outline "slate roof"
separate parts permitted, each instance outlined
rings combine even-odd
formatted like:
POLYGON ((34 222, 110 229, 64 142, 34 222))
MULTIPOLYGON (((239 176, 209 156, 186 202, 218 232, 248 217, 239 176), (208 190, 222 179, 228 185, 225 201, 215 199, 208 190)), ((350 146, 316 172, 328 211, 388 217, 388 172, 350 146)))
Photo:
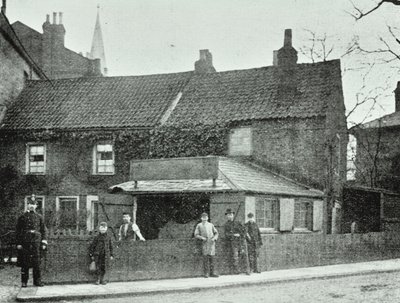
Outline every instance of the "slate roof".
POLYGON ((363 125, 355 126, 362 129, 376 128, 383 127, 393 127, 400 126, 400 112, 394 112, 394 113, 386 115, 380 118, 361 124, 363 125))
POLYGON ((134 182, 132 181, 112 186, 110 192, 118 193, 122 191, 127 193, 144 194, 178 193, 197 192, 245 192, 265 194, 319 198, 323 198, 323 192, 301 185, 289 179, 279 176, 259 167, 253 166, 252 165, 233 158, 219 157, 219 175, 216 181, 216 187, 212 187, 212 180, 166 180, 144 181, 139 181, 136 190, 134 187, 134 182))
POLYGON ((226 123, 246 120, 284 118, 290 117, 303 118, 317 116, 325 116, 329 105, 338 103, 336 91, 341 90, 340 60, 308 64, 299 64, 288 70, 276 66, 203 74, 196 74, 192 72, 139 76, 66 79, 52 81, 53 85, 44 81, 30 82, 7 112, 3 124, 0 128, 9 130, 57 129, 108 128, 141 127, 151 127, 161 123, 161 117, 168 112, 165 123, 174 125, 198 123, 210 124, 217 123, 226 123), (173 102, 177 97, 179 92, 183 93, 177 104, 173 102))
POLYGON ((191 72, 186 73, 166 74, 143 76, 83 78, 63 79, 49 81, 30 81, 27 86, 8 110, 5 117, 1 128, 9 130, 56 129, 114 128, 127 127, 150 127, 155 125, 173 100, 186 83, 191 72))

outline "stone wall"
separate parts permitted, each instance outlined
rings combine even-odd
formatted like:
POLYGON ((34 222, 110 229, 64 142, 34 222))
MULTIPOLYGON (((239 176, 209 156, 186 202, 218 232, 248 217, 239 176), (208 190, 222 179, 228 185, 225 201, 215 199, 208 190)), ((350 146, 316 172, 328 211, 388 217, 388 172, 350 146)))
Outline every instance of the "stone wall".
MULTIPOLYGON (((265 271, 292 268, 367 261, 394 258, 400 257, 400 239, 398 233, 371 233, 367 234, 337 234, 333 235, 313 234, 263 235, 264 244, 261 249, 260 260, 261 270, 265 271)), ((108 274, 109 281, 127 281, 147 279, 161 279, 200 276, 202 272, 201 256, 197 242, 193 239, 169 239, 127 243, 114 248, 115 256, 108 274)), ((94 277, 87 271, 90 260, 88 256, 88 246, 91 240, 86 237, 59 236, 50 240, 47 255, 43 263, 43 280, 47 283, 77 283, 94 281, 94 277)), ((217 241, 217 269, 220 274, 229 274, 228 265, 225 258, 226 252, 222 238, 217 241)))

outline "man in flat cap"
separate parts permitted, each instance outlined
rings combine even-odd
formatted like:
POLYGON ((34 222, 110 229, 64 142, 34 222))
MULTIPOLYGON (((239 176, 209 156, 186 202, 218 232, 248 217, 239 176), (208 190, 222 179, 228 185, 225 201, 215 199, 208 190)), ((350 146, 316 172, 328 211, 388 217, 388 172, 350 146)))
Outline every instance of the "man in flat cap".
POLYGON ((40 269, 41 250, 45 250, 47 246, 46 233, 43 217, 35 211, 37 206, 35 195, 32 195, 27 202, 27 211, 18 218, 16 229, 16 238, 18 254, 18 264, 21 268, 21 277, 22 287, 27 287, 27 283, 29 278, 29 268, 33 268, 33 284, 36 286, 43 286, 41 279, 41 267, 40 269))
POLYGON ((239 222, 234 220, 234 213, 231 209, 227 209, 225 213, 227 221, 224 226, 224 233, 227 246, 228 256, 228 260, 231 272, 235 274, 240 274, 239 265, 239 255, 245 264, 246 275, 250 275, 250 271, 249 262, 247 254, 246 235, 247 233, 245 227, 239 222))
POLYGON ((203 267, 204 271, 204 277, 207 278, 210 276, 213 277, 219 277, 215 272, 215 265, 214 261, 215 255, 215 243, 218 238, 218 232, 214 225, 208 221, 208 213, 201 213, 201 222, 197 224, 194 234, 195 238, 201 240, 202 242, 203 267))

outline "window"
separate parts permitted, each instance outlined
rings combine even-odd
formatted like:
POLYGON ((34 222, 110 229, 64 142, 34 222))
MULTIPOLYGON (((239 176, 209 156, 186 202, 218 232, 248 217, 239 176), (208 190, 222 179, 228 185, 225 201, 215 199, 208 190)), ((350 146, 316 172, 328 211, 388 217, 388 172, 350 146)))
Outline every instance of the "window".
POLYGON ((44 144, 28 144, 27 146, 26 159, 26 173, 29 174, 43 174, 45 173, 46 153, 46 149, 44 144))
POLYGON ((74 196, 70 197, 56 197, 56 210, 58 214, 58 223, 60 228, 68 228, 73 229, 77 228, 78 224, 78 209, 79 211, 78 197, 74 196))
POLYGON ((232 129, 230 134, 229 141, 229 155, 234 156, 250 156, 252 153, 252 129, 249 127, 242 127, 240 128, 232 129))
POLYGON ((113 145, 111 144, 107 144, 103 143, 105 144, 98 144, 94 147, 93 166, 93 173, 96 174, 114 174, 114 156, 113 145))
POLYGON ((313 212, 313 205, 312 201, 310 201, 303 199, 297 199, 299 200, 295 200, 294 209, 294 229, 303 230, 312 230, 313 216, 312 218, 313 212))
MULTIPOLYGON (((45 212, 45 197, 43 196, 35 196, 37 203, 37 205, 36 212, 44 216, 45 212)), ((24 200, 24 211, 28 210, 27 209, 27 201, 32 197, 30 196, 26 196, 24 200)))
POLYGON ((257 197, 256 202, 256 212, 255 210, 256 221, 261 229, 266 229, 277 230, 279 226, 279 201, 277 198, 269 197, 257 197))

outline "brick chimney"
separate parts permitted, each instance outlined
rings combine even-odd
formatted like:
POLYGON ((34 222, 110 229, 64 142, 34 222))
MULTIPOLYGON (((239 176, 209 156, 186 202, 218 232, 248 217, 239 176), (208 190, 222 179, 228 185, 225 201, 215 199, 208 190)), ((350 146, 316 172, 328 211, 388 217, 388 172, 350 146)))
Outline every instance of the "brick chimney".
POLYGON ((279 66, 288 67, 293 66, 297 64, 297 60, 298 58, 296 49, 292 47, 292 30, 290 29, 285 29, 284 36, 284 43, 283 47, 279 49, 275 54, 275 50, 274 52, 274 57, 273 64, 279 66))
POLYGON ((204 49, 199 51, 200 55, 200 59, 195 62, 195 73, 202 74, 207 73, 211 73, 216 72, 215 68, 213 66, 212 60, 212 56, 211 52, 207 49, 204 49))
POLYGON ((395 110, 396 112, 400 112, 400 81, 398 81, 397 84, 397 86, 395 90, 394 89, 395 97, 395 110))
POLYGON ((62 23, 62 12, 59 13, 59 22, 57 25, 57 13, 53 12, 53 21, 54 22, 50 23, 50 16, 46 14, 46 21, 42 24, 43 32, 42 46, 43 52, 42 61, 45 73, 52 77, 55 71, 61 62, 62 58, 61 53, 64 49, 65 33, 66 32, 63 24, 62 23))

